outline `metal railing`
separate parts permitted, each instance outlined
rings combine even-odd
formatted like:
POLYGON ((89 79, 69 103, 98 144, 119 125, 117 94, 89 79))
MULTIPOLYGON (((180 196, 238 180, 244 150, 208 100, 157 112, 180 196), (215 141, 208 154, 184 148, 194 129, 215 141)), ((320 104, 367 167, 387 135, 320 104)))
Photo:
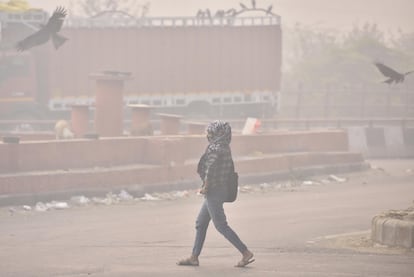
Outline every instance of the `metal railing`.
POLYGON ((282 24, 280 16, 273 15, 271 16, 245 17, 213 17, 209 18, 191 17, 148 17, 134 18, 130 17, 118 18, 68 18, 65 22, 63 26, 73 28, 91 28, 124 27, 175 27, 198 26, 255 26, 278 25, 282 24))
MULTIPOLYGON (((389 126, 405 128, 414 128, 414 118, 370 118, 366 119, 350 118, 318 119, 317 118, 309 119, 280 118, 276 119, 262 119, 260 129, 265 132, 276 130, 297 130, 320 129, 334 129, 352 127, 380 128, 389 126)), ((53 132, 56 120, 0 120, 0 135, 3 133, 30 133, 42 131, 48 131, 53 132), (21 126, 27 126, 31 128, 28 130, 19 130, 21 126)), ((228 121, 234 130, 242 130, 246 121, 243 119, 229 119, 228 121)), ((184 121, 193 121, 207 124, 210 120, 202 120, 198 119, 192 120, 188 118, 181 123, 185 125, 184 121)), ((124 129, 127 130, 131 123, 131 119, 126 119, 123 121, 124 129)), ((159 129, 159 119, 152 119, 151 121, 155 129, 159 129)), ((90 120, 89 125, 93 130, 94 121, 90 120)))
MULTIPOLYGON (((337 129, 351 127, 357 127, 378 128, 390 126, 405 128, 414 128, 414 118, 409 118, 335 118, 330 119, 316 118, 299 119, 291 118, 265 119, 261 119, 261 130, 268 131, 281 129, 288 130, 295 130, 299 129, 303 130, 324 128, 337 129)), ((245 120, 228 120, 232 127, 238 129, 242 129, 245 123, 245 120)))
POLYGON ((21 12, 8 12, 0 11, 0 21, 2 24, 13 23, 33 24, 37 24, 46 22, 49 15, 45 12, 40 10, 31 10, 33 11, 21 12))

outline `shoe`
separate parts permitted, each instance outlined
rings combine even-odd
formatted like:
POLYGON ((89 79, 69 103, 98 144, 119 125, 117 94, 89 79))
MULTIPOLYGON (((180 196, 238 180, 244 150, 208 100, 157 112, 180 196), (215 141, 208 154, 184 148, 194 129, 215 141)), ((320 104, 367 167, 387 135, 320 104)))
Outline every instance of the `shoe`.
POLYGON ((177 265, 182 266, 199 266, 199 263, 198 258, 193 257, 189 257, 191 258, 184 259, 177 262, 177 265))
POLYGON ((255 261, 255 259, 253 259, 254 254, 248 250, 246 250, 246 251, 243 255, 243 257, 241 261, 239 261, 235 267, 244 267, 249 264, 255 261))

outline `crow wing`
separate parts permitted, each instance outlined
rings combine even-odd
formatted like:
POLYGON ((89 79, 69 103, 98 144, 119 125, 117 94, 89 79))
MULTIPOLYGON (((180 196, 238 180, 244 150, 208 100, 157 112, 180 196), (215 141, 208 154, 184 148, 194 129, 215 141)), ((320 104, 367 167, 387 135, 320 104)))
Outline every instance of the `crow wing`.
MULTIPOLYGON (((50 39, 51 35, 53 35, 60 31, 63 24, 64 19, 66 15, 66 10, 62 7, 57 7, 53 14, 49 19, 46 25, 44 26, 38 31, 29 36, 22 40, 17 43, 16 48, 19 51, 24 51, 33 47, 39 45, 46 43, 50 39)), ((59 46, 62 44, 61 42, 59 46)))
POLYGON ((38 31, 22 40, 17 43, 16 48, 19 51, 24 51, 38 45, 40 45, 47 42, 48 41, 50 37, 50 33, 46 30, 43 28, 38 31))
POLYGON ((45 27, 50 33, 55 33, 59 32, 63 24, 65 18, 67 14, 66 10, 62 7, 57 7, 53 14, 52 15, 49 19, 45 27))
POLYGON ((394 79, 399 78, 402 74, 387 66, 381 63, 375 63, 375 64, 378 69, 384 76, 394 79))
POLYGON ((56 50, 60 48, 68 39, 58 34, 52 34, 51 38, 54 46, 56 50))

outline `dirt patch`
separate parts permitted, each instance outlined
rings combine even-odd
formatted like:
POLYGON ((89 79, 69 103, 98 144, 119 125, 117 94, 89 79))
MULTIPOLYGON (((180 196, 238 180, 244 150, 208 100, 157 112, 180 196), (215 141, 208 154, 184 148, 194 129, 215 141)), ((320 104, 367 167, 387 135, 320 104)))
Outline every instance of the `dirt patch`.
POLYGON ((414 203, 413 206, 408 208, 404 210, 390 210, 381 214, 380 216, 389 218, 407 221, 414 221, 414 203))
POLYGON ((341 234, 327 236, 319 238, 314 242, 315 245, 328 248, 341 249, 348 249, 360 252, 367 253, 382 254, 401 255, 401 254, 414 256, 414 249, 409 249, 401 247, 387 246, 376 243, 371 240, 371 233, 370 229, 365 231, 357 232, 341 234))

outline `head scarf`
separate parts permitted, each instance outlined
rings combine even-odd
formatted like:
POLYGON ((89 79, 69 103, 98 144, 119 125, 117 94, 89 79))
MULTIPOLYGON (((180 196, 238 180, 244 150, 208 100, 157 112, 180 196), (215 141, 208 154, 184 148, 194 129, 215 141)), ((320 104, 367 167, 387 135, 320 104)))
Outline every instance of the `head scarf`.
POLYGON ((207 149, 207 152, 218 151, 220 151, 221 148, 230 144, 232 135, 230 123, 218 120, 217 120, 210 123, 209 124, 206 129, 207 134, 207 138, 209 142, 209 145, 207 149))

